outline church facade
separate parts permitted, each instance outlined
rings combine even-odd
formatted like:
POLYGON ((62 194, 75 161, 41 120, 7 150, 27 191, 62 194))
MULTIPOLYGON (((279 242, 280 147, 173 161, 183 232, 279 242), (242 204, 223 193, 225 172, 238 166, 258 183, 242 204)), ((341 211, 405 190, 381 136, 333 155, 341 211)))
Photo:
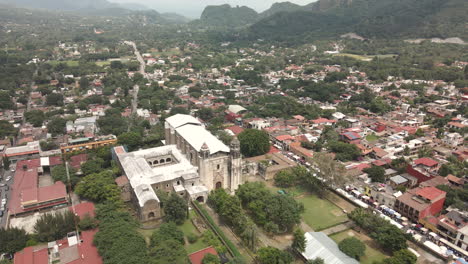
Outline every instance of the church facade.
POLYGON ((205 202, 210 191, 214 189, 221 188, 234 192, 242 182, 241 170, 242 166, 242 159, 240 153, 240 145, 238 140, 234 139, 230 146, 227 146, 205 129, 197 119, 189 115, 178 114, 167 118, 165 124, 165 146, 131 152, 127 152, 123 146, 114 147, 113 154, 115 159, 121 168, 124 175, 120 177, 119 183, 124 193, 123 197, 128 197, 137 210, 141 221, 148 221, 161 218, 161 203, 156 193, 162 191, 168 193, 174 192, 185 198, 205 202))

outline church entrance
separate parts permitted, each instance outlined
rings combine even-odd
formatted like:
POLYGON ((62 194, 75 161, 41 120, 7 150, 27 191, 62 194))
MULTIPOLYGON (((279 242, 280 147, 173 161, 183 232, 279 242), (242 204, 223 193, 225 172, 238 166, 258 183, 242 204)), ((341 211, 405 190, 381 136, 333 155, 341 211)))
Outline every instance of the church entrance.
POLYGON ((199 196, 196 200, 201 203, 204 203, 204 197, 203 196, 199 196))
POLYGON ((148 218, 151 219, 155 217, 155 216, 154 212, 150 212, 148 215, 148 218))
POLYGON ((222 183, 221 182, 217 182, 215 186, 216 189, 218 189, 222 188, 222 183))

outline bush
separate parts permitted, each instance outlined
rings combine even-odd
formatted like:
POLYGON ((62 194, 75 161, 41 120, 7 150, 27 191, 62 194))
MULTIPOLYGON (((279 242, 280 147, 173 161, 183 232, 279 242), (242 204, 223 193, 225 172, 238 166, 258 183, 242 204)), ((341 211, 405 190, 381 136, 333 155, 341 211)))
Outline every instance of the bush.
POLYGON ((358 239, 354 237, 350 237, 345 239, 338 244, 339 249, 344 253, 349 256, 358 260, 365 254, 365 244, 361 241, 358 239))
POLYGON ((190 233, 187 236, 187 238, 189 242, 189 243, 193 244, 193 243, 197 242, 199 237, 196 234, 190 233))

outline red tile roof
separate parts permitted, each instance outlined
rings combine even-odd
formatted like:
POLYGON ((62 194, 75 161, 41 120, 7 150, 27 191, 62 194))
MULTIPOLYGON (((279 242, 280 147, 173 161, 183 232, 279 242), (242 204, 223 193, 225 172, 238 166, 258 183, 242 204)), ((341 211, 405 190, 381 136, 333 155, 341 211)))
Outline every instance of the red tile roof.
POLYGON ((202 264, 202 261, 205 256, 205 255, 210 254, 214 254, 212 255, 218 256, 218 254, 214 247, 210 247, 203 249, 193 253, 189 255, 189 258, 192 264, 202 264))
POLYGON ((432 187, 427 187, 417 190, 416 194, 431 201, 442 195, 447 193, 443 191, 431 186, 432 187))
MULTIPOLYGON (((16 214, 25 212, 23 205, 26 204, 35 204, 55 200, 61 198, 66 198, 67 194, 65 185, 61 182, 56 182, 54 185, 38 188, 38 167, 40 167, 40 159, 35 159, 33 160, 25 160, 17 162, 17 168, 14 177, 14 183, 13 183, 10 201, 8 204, 9 212, 12 214, 16 214)), ((45 207, 49 205, 46 203, 41 206, 45 207)), ((31 208, 32 211, 34 208, 31 208)))
POLYGON ((79 154, 70 157, 70 163, 71 167, 75 168, 76 169, 80 169, 82 163, 86 162, 88 158, 87 154, 79 154))
POLYGON ((98 253, 98 252, 97 248, 93 245, 93 239, 98 230, 96 228, 95 230, 91 230, 85 231, 82 232, 80 238, 83 242, 78 245, 79 254, 80 258, 76 260, 72 261, 66 264, 101 264, 103 263, 102 259, 98 253))
POLYGON ((129 182, 128 178, 124 175, 123 176, 117 177, 115 180, 115 181, 118 186, 122 186, 128 183, 129 182))
POLYGON ((331 120, 324 118, 318 118, 320 119, 313 120, 311 121, 315 124, 330 123, 334 123, 337 121, 335 120, 331 120))
POLYGON ((226 129, 230 130, 236 135, 237 135, 244 131, 244 129, 242 127, 238 126, 231 126, 226 128, 226 129))
POLYGON ((295 138, 290 135, 280 135, 275 138, 280 141, 295 140, 293 139, 295 138))
POLYGON ((94 217, 95 215, 95 207, 94 203, 90 202, 86 202, 75 205, 74 207, 70 206, 69 209, 72 213, 74 211, 76 216, 82 218, 86 215, 88 214, 89 216, 94 217))
POLYGON ((425 157, 424 158, 420 158, 414 161, 415 164, 418 165, 423 165, 429 167, 437 166, 438 164, 438 162, 432 159, 425 157))
POLYGON ((49 249, 45 248, 39 250, 35 250, 35 247, 28 247, 19 252, 15 253, 14 258, 14 264, 48 264, 48 250, 49 249))
POLYGON ((54 157, 49 157, 49 163, 51 167, 54 166, 55 166, 59 165, 63 163, 62 160, 63 159, 59 156, 52 156, 54 157))

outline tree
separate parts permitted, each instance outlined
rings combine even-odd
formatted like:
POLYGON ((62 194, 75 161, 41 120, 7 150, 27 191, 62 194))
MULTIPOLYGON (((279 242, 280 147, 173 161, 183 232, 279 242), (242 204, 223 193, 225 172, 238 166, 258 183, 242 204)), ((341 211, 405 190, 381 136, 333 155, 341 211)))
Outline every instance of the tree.
POLYGON ((350 237, 341 241, 338 245, 339 249, 344 253, 349 256, 358 260, 365 254, 365 244, 361 241, 358 239, 354 237, 350 237))
POLYGON ((0 120, 0 138, 2 139, 6 137, 12 137, 16 136, 17 133, 17 129, 9 122, 5 120, 0 120))
POLYGON ((402 249, 394 253, 393 257, 386 259, 383 262, 383 264, 415 264, 417 260, 417 258, 413 253, 406 249, 402 249))
POLYGON ((73 231, 75 227, 76 216, 72 212, 67 210, 67 211, 63 213, 47 214, 42 215, 36 222, 34 226, 34 229, 37 234, 37 239, 42 242, 47 242, 57 240, 65 237, 67 233, 73 231))
POLYGON ((45 115, 43 111, 39 110, 33 110, 28 112, 27 112, 24 114, 27 121, 33 125, 35 127, 41 127, 45 119, 45 115))
POLYGON ((187 253, 183 245, 179 242, 172 239, 170 239, 158 244, 151 248, 149 253, 153 260, 152 263, 156 264, 179 263, 187 263, 187 253))
POLYGON ((260 248, 257 252, 257 261, 262 264, 288 264, 292 262, 293 261, 293 257, 287 252, 282 251, 276 248, 268 246, 269 247, 260 248))
POLYGON ((81 165, 81 170, 85 176, 90 174, 102 172, 103 168, 104 162, 101 158, 97 158, 95 159, 86 161, 86 162, 81 165))
POLYGON ((65 131, 66 124, 66 120, 62 118, 58 117, 54 117, 51 121, 48 122, 47 126, 48 132, 52 134, 54 136, 63 134, 65 131))
POLYGON ((314 153, 313 161, 319 170, 319 176, 325 179, 327 184, 335 185, 338 186, 343 184, 347 182, 348 178, 346 174, 346 168, 340 163, 334 160, 330 155, 323 153, 314 153))
POLYGON ((114 181, 113 175, 111 171, 105 171, 98 173, 90 174, 86 176, 76 185, 75 192, 82 197, 96 202, 112 201, 116 201, 120 199, 120 190, 114 181))
POLYGON ((3 110, 8 109, 12 109, 14 106, 12 99, 11 101, 12 97, 8 92, 4 91, 0 91, 0 109, 3 110))
POLYGON ((312 260, 310 260, 306 263, 309 264, 325 264, 325 263, 324 259, 323 259, 319 257, 316 258, 312 260))
POLYGON ((187 202, 176 193, 172 193, 167 201, 164 206, 165 218, 166 221, 170 222, 172 221, 179 225, 183 224, 187 218, 188 207, 187 202))
POLYGON ((221 264, 221 262, 218 256, 216 256, 212 254, 208 253, 209 254, 206 254, 202 260, 202 264, 221 264))
MULTIPOLYGON (((68 179, 65 166, 63 165, 60 165, 53 167, 51 171, 51 175, 53 179, 55 182, 60 181, 66 184, 68 184, 68 179)), ((80 180, 80 178, 76 175, 75 170, 74 168, 69 167, 70 183, 73 188, 80 180)))
POLYGON ((4 169, 8 169, 9 168, 11 163, 9 158, 6 156, 4 156, 2 160, 3 161, 3 165, 4 169))
POLYGON ((62 94, 56 93, 50 93, 46 98, 46 104, 49 106, 62 106, 64 105, 63 96, 62 94))
POLYGON ((212 109, 210 108, 202 108, 197 111, 197 113, 198 117, 205 121, 209 121, 210 120, 214 117, 214 113, 212 109))
POLYGON ((328 143, 328 147, 330 151, 336 153, 336 159, 342 161, 347 161, 356 160, 361 154, 360 150, 358 149, 356 145, 343 142, 335 141, 331 141, 328 143))
POLYGON ((297 179, 296 175, 289 170, 282 170, 275 174, 274 181, 275 181, 275 185, 279 187, 287 188, 292 186, 296 183, 297 179))
POLYGON ((301 253, 305 251, 306 243, 306 241, 304 233, 301 229, 297 229, 294 233, 294 238, 292 244, 292 248, 296 250, 301 253))
POLYGON ((154 231, 151 237, 151 246, 154 246, 168 240, 174 240, 182 244, 184 243, 184 233, 180 230, 178 228, 176 224, 172 222, 168 222, 170 223, 163 223, 158 229, 154 231))
POLYGON ((372 167, 363 169, 364 172, 367 173, 372 180, 374 182, 378 182, 382 183, 385 182, 385 170, 383 167, 379 166, 372 165, 372 167))
POLYGON ((13 254, 21 250, 25 247, 29 237, 24 229, 18 229, 20 228, 15 228, 0 229, 0 253, 6 253, 13 254))
POLYGON ((81 89, 85 90, 89 88, 90 81, 89 80, 87 77, 81 77, 79 83, 81 89))
POLYGON ((269 138, 268 134, 264 131, 252 129, 246 129, 237 136, 240 142, 240 146, 241 152, 244 156, 249 157, 257 156, 262 155, 268 152, 270 147, 269 138))
POLYGON ((98 225, 98 223, 96 219, 92 217, 88 214, 87 214, 82 218, 80 220, 78 226, 80 230, 88 230, 96 228, 98 225))
POLYGON ((127 146, 129 151, 133 151, 137 149, 138 147, 142 145, 142 137, 139 133, 135 132, 125 132, 118 136, 118 144, 124 145, 127 146))

